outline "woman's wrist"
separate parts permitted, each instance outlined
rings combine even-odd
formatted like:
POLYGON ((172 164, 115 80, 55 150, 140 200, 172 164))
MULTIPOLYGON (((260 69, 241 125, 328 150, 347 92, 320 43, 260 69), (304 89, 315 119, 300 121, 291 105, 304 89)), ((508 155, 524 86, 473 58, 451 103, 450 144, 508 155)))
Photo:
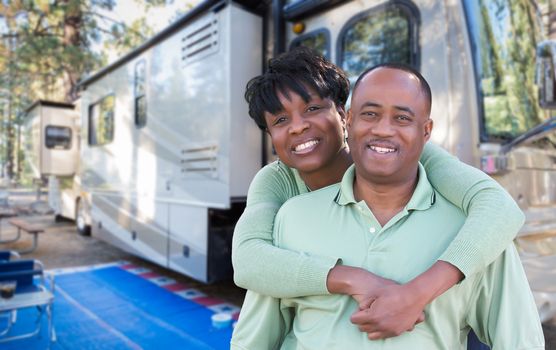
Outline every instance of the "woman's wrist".
POLYGON ((355 295, 356 294, 370 294, 374 290, 381 287, 390 281, 382 278, 364 269, 355 267, 341 265, 337 265, 330 270, 327 279, 327 288, 330 293, 335 294, 355 295))
POLYGON ((404 285, 411 290, 416 299, 416 302, 424 306, 428 304, 464 278, 463 273, 455 266, 447 262, 439 260, 429 269, 406 284, 404 285))

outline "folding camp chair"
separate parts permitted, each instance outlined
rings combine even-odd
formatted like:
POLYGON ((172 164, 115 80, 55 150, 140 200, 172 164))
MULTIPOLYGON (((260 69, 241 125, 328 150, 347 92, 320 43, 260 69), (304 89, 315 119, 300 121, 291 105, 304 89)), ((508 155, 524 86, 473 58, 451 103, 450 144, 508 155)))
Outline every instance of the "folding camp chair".
POLYGON ((13 258, 20 258, 20 256, 16 251, 2 250, 0 252, 0 263, 4 262, 9 261, 13 258))
POLYGON ((46 283, 43 266, 41 262, 37 260, 18 260, 14 261, 6 261, 0 263, 0 283, 14 280, 17 284, 14 295, 10 298, 4 298, 0 299, 0 314, 3 314, 7 321, 6 327, 0 331, 0 342, 11 341, 31 337, 40 333, 43 315, 46 315, 48 327, 48 333, 49 341, 55 341, 55 332, 53 327, 52 314, 52 306, 54 298, 54 280, 52 275, 49 276, 49 287, 46 283), (17 310, 25 308, 35 308, 38 312, 35 329, 29 332, 25 332, 20 334, 10 334, 13 326, 16 321, 17 310))

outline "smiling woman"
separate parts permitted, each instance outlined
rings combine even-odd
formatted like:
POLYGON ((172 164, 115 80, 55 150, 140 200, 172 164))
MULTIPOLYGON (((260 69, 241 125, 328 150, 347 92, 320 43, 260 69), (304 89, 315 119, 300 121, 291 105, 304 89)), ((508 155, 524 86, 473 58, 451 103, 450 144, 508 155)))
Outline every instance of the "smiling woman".
POLYGON ((334 180, 343 173, 350 162, 349 154, 343 141, 344 137, 343 127, 344 119, 344 110, 335 106, 334 102, 327 98, 323 99, 315 92, 309 89, 309 101, 305 100, 299 95, 290 90, 278 95, 283 108, 275 114, 265 111, 265 119, 268 126, 267 130, 271 137, 276 151, 280 159, 285 165, 297 169, 299 173, 304 179, 309 188, 314 189, 321 187, 322 177, 320 172, 324 170, 332 176, 334 180), (319 172, 315 177, 315 172, 319 172))

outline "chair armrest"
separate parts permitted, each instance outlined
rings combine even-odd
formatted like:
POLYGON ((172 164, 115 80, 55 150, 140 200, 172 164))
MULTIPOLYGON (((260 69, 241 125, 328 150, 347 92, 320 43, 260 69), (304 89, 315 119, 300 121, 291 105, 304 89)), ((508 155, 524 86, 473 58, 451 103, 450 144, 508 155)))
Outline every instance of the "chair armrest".
POLYGON ((0 263, 9 261, 13 258, 20 258, 20 256, 18 252, 10 250, 0 250, 0 263))
POLYGON ((33 270, 13 271, 5 272, 0 272, 0 281, 4 281, 12 279, 16 279, 16 277, 20 277, 31 276, 40 275, 44 274, 42 270, 35 269, 33 270))

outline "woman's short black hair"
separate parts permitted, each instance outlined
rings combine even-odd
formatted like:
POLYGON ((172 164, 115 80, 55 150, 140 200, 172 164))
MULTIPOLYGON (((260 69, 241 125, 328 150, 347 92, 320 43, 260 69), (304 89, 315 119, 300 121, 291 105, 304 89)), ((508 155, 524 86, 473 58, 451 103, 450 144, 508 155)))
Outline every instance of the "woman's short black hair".
POLYGON ((280 93, 288 97, 290 90, 302 97, 307 103, 310 99, 308 89, 312 89, 322 98, 329 98, 335 103, 337 108, 344 108, 349 94, 349 81, 345 73, 338 67, 327 60, 315 51, 304 47, 298 47, 277 57, 269 60, 268 70, 263 74, 252 79, 248 82, 246 87, 245 98, 249 105, 249 115, 262 130, 267 129, 264 113, 268 112, 274 114, 284 109, 277 95, 280 93))

